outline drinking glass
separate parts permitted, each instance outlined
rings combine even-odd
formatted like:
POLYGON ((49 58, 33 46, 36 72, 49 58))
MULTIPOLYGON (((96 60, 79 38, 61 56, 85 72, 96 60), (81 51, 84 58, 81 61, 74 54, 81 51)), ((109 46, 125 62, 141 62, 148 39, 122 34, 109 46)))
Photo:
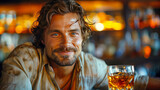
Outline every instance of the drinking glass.
POLYGON ((108 89, 111 90, 133 90, 134 88, 133 89, 134 85, 134 66, 132 65, 112 65, 108 66, 108 89))

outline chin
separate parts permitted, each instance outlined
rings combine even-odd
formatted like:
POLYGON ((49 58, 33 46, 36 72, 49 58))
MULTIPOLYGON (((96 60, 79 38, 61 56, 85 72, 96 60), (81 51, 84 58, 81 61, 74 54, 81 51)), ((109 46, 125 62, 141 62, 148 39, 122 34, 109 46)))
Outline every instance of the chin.
POLYGON ((75 60, 70 61, 66 60, 68 61, 59 62, 55 62, 57 65, 62 66, 71 66, 77 61, 75 60))
POLYGON ((68 57, 63 58, 65 57, 61 58, 63 57, 59 58, 58 60, 58 58, 53 60, 57 65, 62 66, 71 66, 76 62, 77 58, 77 57, 70 58, 68 57))

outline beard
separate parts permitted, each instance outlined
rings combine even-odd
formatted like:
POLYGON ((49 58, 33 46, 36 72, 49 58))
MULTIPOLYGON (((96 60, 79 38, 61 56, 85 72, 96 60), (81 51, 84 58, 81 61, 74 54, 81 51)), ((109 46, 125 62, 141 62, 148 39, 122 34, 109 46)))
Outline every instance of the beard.
POLYGON ((53 62, 60 66, 71 66, 76 62, 77 58, 79 55, 74 54, 73 56, 63 55, 64 56, 58 55, 60 56, 55 55, 56 51, 57 53, 60 52, 66 51, 70 52, 68 51, 77 52, 77 49, 75 48, 64 47, 60 47, 60 48, 53 50, 51 56, 47 56, 51 62, 53 62))

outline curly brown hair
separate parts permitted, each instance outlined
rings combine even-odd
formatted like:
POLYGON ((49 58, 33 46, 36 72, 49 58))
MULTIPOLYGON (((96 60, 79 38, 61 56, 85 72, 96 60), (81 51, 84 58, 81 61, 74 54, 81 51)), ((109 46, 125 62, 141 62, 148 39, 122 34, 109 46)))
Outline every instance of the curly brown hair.
POLYGON ((52 16, 56 14, 60 14, 63 15, 67 13, 76 13, 79 17, 80 25, 83 39, 83 43, 89 38, 91 31, 90 27, 87 25, 89 25, 84 19, 84 18, 86 15, 84 10, 78 3, 73 0, 52 0, 48 2, 42 7, 42 8, 39 13, 39 17, 37 19, 34 23, 36 23, 36 25, 33 24, 32 28, 31 29, 32 32, 34 37, 34 41, 33 44, 38 48, 44 48, 44 46, 41 41, 43 40, 43 37, 44 29, 45 31, 50 24, 52 16), (38 21, 38 25, 37 23, 38 21))

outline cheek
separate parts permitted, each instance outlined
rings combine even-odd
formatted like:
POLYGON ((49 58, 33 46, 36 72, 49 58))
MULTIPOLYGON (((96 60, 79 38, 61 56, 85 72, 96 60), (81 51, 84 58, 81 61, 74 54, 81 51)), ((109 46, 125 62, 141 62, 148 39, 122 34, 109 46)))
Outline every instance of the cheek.
POLYGON ((82 39, 78 39, 73 42, 75 44, 73 44, 77 49, 81 49, 82 47, 82 39))
POLYGON ((53 48, 55 48, 57 45, 58 47, 58 45, 60 41, 61 40, 54 39, 50 37, 46 37, 45 39, 45 43, 44 43, 46 47, 53 48))
POLYGON ((48 55, 51 55, 52 51, 54 50, 56 46, 54 45, 56 44, 52 42, 54 41, 47 41, 46 43, 45 41, 45 45, 46 53, 47 51, 48 55))

